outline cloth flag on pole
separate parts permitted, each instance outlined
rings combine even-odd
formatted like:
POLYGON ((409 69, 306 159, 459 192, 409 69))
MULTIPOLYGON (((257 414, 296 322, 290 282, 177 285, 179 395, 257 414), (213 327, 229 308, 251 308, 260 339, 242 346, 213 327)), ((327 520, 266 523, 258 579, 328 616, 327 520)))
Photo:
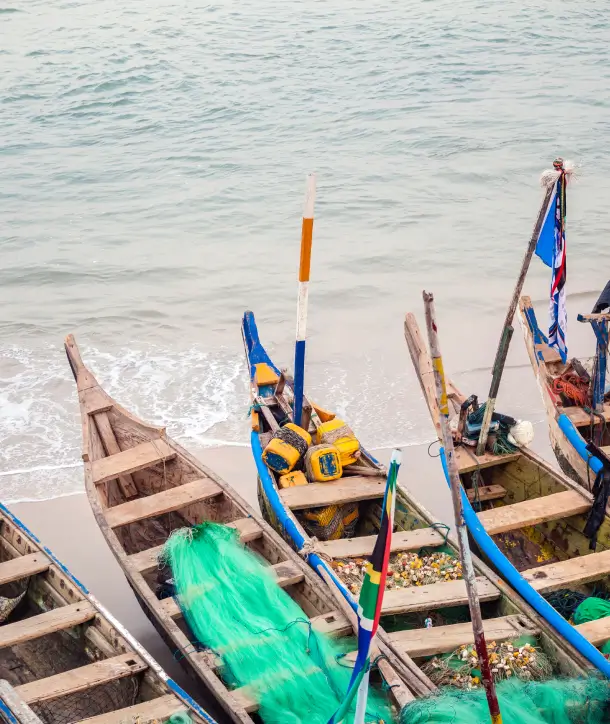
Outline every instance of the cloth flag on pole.
POLYGON ((358 652, 345 700, 329 722, 329 724, 339 724, 343 722, 351 706, 354 697, 358 692, 354 724, 363 724, 365 720, 366 703, 368 691, 371 643, 376 633, 380 618, 388 568, 394 519, 397 476, 401 461, 400 451, 395 450, 392 455, 388 473, 379 532, 373 551, 368 561, 358 603, 358 652))
POLYGON ((565 230, 566 208, 566 191, 567 179, 566 172, 562 168, 554 184, 554 190, 551 196, 544 221, 539 234, 535 251, 540 258, 552 271, 549 312, 550 316, 549 336, 548 345, 557 349, 564 364, 567 359, 567 345, 566 341, 567 325, 566 294, 565 288, 566 276, 566 243, 565 230))

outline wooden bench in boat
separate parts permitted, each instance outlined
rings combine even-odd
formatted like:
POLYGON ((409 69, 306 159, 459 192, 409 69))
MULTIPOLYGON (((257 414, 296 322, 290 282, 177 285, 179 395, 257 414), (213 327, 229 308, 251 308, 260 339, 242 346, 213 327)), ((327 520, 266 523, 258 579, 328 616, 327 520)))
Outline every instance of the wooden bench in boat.
POLYGON ((567 587, 576 584, 583 584, 604 578, 610 573, 610 550, 589 554, 523 571, 520 573, 535 590, 547 592, 567 587))
POLYGON ((132 653, 125 653, 51 676, 18 686, 15 689, 21 698, 30 705, 87 690, 95 686, 130 676, 146 670, 148 666, 137 656, 132 653))
MULTIPOLYGON (((378 536, 374 535, 354 538, 325 541, 321 541, 316 544, 316 550, 332 558, 342 558, 370 556, 378 536)), ((436 530, 432 528, 423 528, 410 531, 398 531, 393 533, 391 541, 391 552, 417 550, 426 547, 437 547, 443 545, 444 537, 436 530)))
POLYGON ((466 490, 467 496, 470 502, 477 500, 480 502, 484 502, 499 499, 501 499, 506 496, 507 492, 505 488, 500 485, 495 484, 487 486, 479 486, 477 492, 473 489, 466 490))
POLYGON ((187 711, 187 707, 176 697, 170 694, 115 711, 82 720, 75 724, 127 724, 131 722, 137 722, 137 724, 157 724, 175 714, 187 711))
MULTIPOLYGON (((163 544, 131 555, 127 559, 133 568, 141 573, 144 573, 157 567, 160 554, 162 553, 163 544)), ((240 532, 240 540, 244 543, 254 540, 262 536, 263 532, 257 522, 252 518, 242 518, 226 525, 234 527, 240 532)))
POLYGON ((458 445, 455 449, 455 456, 460 474, 471 472, 476 470, 494 466, 500 463, 505 464, 517 460, 521 454, 520 452, 500 456, 489 453, 485 453, 480 456, 476 456, 474 449, 470 450, 458 445))
MULTIPOLYGON (((436 609, 445 607, 463 605, 468 603, 465 580, 452 580, 425 585, 385 591, 382 607, 382 615, 389 615, 436 609)), ((486 577, 477 577, 476 581, 480 602, 495 600, 500 598, 500 592, 486 577)))
POLYGON ((281 497, 286 506, 293 510, 321 507, 333 504, 342 504, 370 499, 383 498, 385 492, 386 482, 385 477, 349 476, 331 482, 315 483, 283 489, 279 491, 281 497))
POLYGON ((313 627, 318 631, 334 637, 341 637, 351 634, 353 630, 350 622, 342 612, 338 611, 333 611, 326 614, 319 615, 310 619, 313 627))
POLYGON ((82 601, 45 612, 22 620, 0 626, 0 648, 11 646, 31 640, 58 631, 67 629, 91 620, 95 617, 97 610, 87 601, 82 601))
POLYGON ((580 624, 575 626, 576 629, 595 646, 599 646, 601 645, 610 639, 610 617, 606 617, 601 619, 580 624))
POLYGON ((158 439, 139 444, 132 448, 91 462, 92 477, 95 484, 100 484, 172 459, 177 454, 164 439, 158 439))
POLYGON ((548 521, 565 518, 588 511, 591 505, 587 499, 576 491, 569 490, 534 499, 504 506, 500 506, 478 513, 479 520, 490 535, 506 532, 548 521))
MULTIPOLYGON (((300 582, 304 580, 304 574, 295 564, 290 561, 284 561, 271 566, 277 578, 277 584, 283 588, 300 582)), ((182 616, 182 612, 179 606, 173 598, 167 598, 159 601, 159 607, 169 617, 174 618, 182 616)))
MULTIPOLYGON (((390 641, 400 650, 413 657, 430 656, 453 651, 463 644, 468 645, 474 643, 472 623, 468 622, 434 627, 399 631, 389 634, 390 641)), ((539 630, 527 625, 527 619, 518 615, 511 615, 502 617, 484 620, 484 629, 487 641, 504 641, 517 638, 523 635, 539 635, 539 630)))
POLYGON ((206 500, 222 493, 220 486, 212 480, 207 478, 202 478, 171 488, 167 489, 155 494, 135 499, 110 508, 105 511, 106 520, 110 527, 115 528, 170 512, 178 510, 192 504, 206 500))
MULTIPOLYGON (((580 427, 590 425, 591 421, 591 416, 580 407, 575 406, 573 407, 565 407, 561 409, 576 427, 580 427)), ((608 422, 610 422, 610 404, 606 403, 603 410, 604 419, 608 422)), ((594 415, 594 422, 599 423, 600 421, 598 417, 594 415)))
POLYGON ((38 553, 31 553, 0 563, 0 585, 23 579, 36 574, 46 572, 49 568, 49 560, 45 555, 38 553))

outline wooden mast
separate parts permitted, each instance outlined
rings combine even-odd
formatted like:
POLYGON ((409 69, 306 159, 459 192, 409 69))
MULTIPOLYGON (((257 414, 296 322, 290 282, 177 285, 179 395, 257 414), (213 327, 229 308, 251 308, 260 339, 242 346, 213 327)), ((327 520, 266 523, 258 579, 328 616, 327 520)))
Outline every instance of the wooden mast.
POLYGON ((476 575, 469 545, 467 528, 463 514, 461 486, 452 437, 449 425, 449 408, 435 315, 433 295, 424 291, 423 296, 430 351, 434 373, 440 416, 441 437, 444 448, 450 483, 455 522, 460 554, 468 598, 476 649, 482 674, 482 680, 485 690, 492 724, 502 724, 502 718, 491 672, 476 581, 476 575))
MULTIPOLYGON (((476 454, 480 456, 484 454, 497 396, 513 331, 512 323, 516 309, 533 254, 535 250, 540 232, 542 228, 555 186, 554 182, 547 185, 545 193, 531 237, 522 262, 521 268, 504 323, 492 370, 492 380, 489 392, 482 424, 476 450, 476 454)), ((554 170, 559 171, 563 170, 563 159, 559 158, 554 161, 554 170)))

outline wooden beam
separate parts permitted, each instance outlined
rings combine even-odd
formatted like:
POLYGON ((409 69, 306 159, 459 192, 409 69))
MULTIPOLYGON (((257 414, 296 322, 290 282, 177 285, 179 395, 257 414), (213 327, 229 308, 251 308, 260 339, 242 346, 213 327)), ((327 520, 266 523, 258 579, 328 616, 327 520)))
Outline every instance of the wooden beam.
POLYGON ((574 628, 586 638, 594 645, 598 647, 610 639, 610 617, 606 617, 601 619, 596 620, 577 625, 574 628))
MULTIPOLYGON (((401 651, 405 652, 412 657, 420 657, 452 652, 461 645, 470 645, 474 643, 472 624, 469 622, 429 628, 407 629, 388 634, 391 642, 401 651)), ((540 632, 533 627, 527 628, 521 623, 523 617, 516 615, 484 620, 484 630, 487 641, 503 641, 517 638, 522 635, 536 635, 540 632)))
POLYGON ((254 699, 252 690, 248 687, 244 686, 230 692, 230 694, 233 698, 238 708, 244 709, 247 713, 251 713, 257 711, 259 707, 258 702, 254 699))
MULTIPOLYGON (((465 580, 454 580, 435 583, 427 585, 385 591, 382 607, 383 615, 408 613, 469 604, 465 580)), ((476 584, 480 602, 500 599, 500 592, 486 577, 476 577, 476 584)))
MULTIPOLYGON (((118 442, 106 411, 102 411, 94 415, 94 417, 97 429, 107 455, 112 456, 121 452, 118 442)), ((138 496, 138 490, 131 475, 127 474, 118 477, 119 485, 124 496, 129 499, 138 496)))
POLYGON ((596 553, 592 553, 526 570, 520 573, 535 590, 547 592, 603 579, 610 574, 610 549, 596 553))
POLYGON ((87 601, 83 601, 59 608, 19 621, 0 626, 0 648, 11 646, 21 643, 84 623, 93 619, 97 613, 96 609, 87 601))
POLYGON ((32 553, 0 563, 0 585, 19 580, 47 571, 50 565, 49 560, 43 553, 32 553))
POLYGON ((342 478, 336 481, 320 483, 311 483, 305 486, 300 486, 283 489, 279 491, 281 497, 285 505, 293 510, 319 507, 334 504, 340 505, 345 503, 377 498, 383 498, 387 481, 383 477, 375 478, 354 476, 347 478, 342 478))
POLYGON ((455 456, 460 475, 469 472, 498 465, 504 465, 519 459, 521 452, 503 455, 495 455, 491 453, 485 453, 479 456, 475 455, 474 449, 464 447, 458 445, 455 449, 455 456))
POLYGON ((565 518, 587 512, 591 506, 590 502, 577 491, 569 490, 509 505, 501 506, 478 513, 478 517, 488 534, 493 535, 526 527, 553 520, 565 518))
MULTIPOLYGON (((130 565, 136 570, 143 573, 156 568, 164 546, 161 545, 130 555, 127 559, 130 565)), ((256 521, 252 518, 242 518, 226 525, 236 528, 240 534, 240 539, 242 543, 246 543, 256 539, 263 535, 263 531, 256 521)))
POLYGON ((149 667, 138 657, 132 653, 127 653, 93 663, 52 676, 37 680, 17 687, 16 690, 26 703, 32 704, 87 690, 96 686, 129 676, 145 670, 149 667))
POLYGON ((479 486, 477 491, 471 489, 467 490, 467 495, 470 502, 474 502, 476 500, 483 502, 502 498, 506 496, 507 492, 503 486, 495 484, 494 485, 484 486, 479 486))
MULTIPOLYGON (((273 572, 277 577, 277 584, 282 588, 298 583, 304 580, 304 575, 301 569, 291 561, 283 561, 270 567, 273 572)), ((166 598, 159 601, 159 610, 171 618, 176 618, 182 616, 182 612, 179 606, 173 598, 166 598)))
POLYGON ((161 724, 174 714, 188 711, 187 706, 173 695, 169 694, 128 707, 82 720, 76 724, 129 724, 133 722, 139 724, 161 724))
MULTIPOLYGON (((370 555, 377 539, 376 535, 317 542, 316 546, 317 550, 332 558, 362 557, 370 555)), ((423 528, 410 531, 398 531, 393 533, 391 541, 391 552, 418 550, 424 547, 437 547, 443 545, 444 537, 436 530, 432 528, 423 528)))
POLYGON ((195 503, 203 501, 222 493, 220 486, 209 478, 202 478, 182 485, 167 489, 155 494, 143 497, 106 509, 105 514, 107 522, 110 527, 115 528, 184 508, 195 503))
POLYGON ((172 459, 177 454, 162 437, 151 441, 139 444, 134 447, 110 456, 96 460, 91 462, 93 482, 99 484, 115 479, 120 476, 135 472, 172 459))
POLYGON ((341 611, 335 610, 328 613, 316 616, 310 619, 313 627, 318 631, 327 635, 335 637, 341 637, 349 635, 353 632, 351 623, 341 611))

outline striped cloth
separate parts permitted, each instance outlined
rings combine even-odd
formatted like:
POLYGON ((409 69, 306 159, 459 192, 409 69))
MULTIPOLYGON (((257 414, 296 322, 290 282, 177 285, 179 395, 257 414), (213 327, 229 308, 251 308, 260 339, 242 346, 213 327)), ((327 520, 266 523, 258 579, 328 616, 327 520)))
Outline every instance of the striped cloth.
POLYGON ((350 708, 354 697, 358 693, 354 724, 363 724, 365 720, 366 702, 367 698, 370 666, 370 653, 371 643, 376 633, 379 623, 391 549, 391 541, 394 519, 397 474, 400 466, 400 451, 395 450, 391 458, 383 504, 380 530, 372 553, 368 561, 358 604, 358 653, 344 702, 330 720, 328 724, 342 724, 350 708))

